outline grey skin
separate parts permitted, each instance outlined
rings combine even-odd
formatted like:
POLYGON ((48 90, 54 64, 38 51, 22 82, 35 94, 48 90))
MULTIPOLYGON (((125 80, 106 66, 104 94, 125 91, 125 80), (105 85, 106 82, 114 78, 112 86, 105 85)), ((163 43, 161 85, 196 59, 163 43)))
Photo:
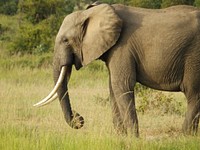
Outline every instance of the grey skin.
POLYGON ((67 66, 67 71, 66 76, 57 92, 66 121, 72 128, 79 128, 83 126, 83 119, 80 115, 76 113, 77 119, 73 114, 68 93, 66 95, 67 86, 71 72, 72 64, 78 70, 82 67, 97 59, 104 61, 109 71, 109 80, 110 98, 112 109, 114 126, 118 132, 126 133, 132 133, 139 137, 138 124, 138 120, 136 112, 134 94, 134 87, 137 82, 154 89, 166 91, 180 91, 184 93, 187 99, 187 110, 185 120, 183 124, 183 132, 187 134, 197 134, 200 115, 200 11, 196 8, 189 6, 176 6, 159 10, 155 10, 129 7, 122 5, 115 5, 101 4, 85 10, 74 12, 65 18, 61 26, 55 41, 54 62, 54 78, 56 83, 62 66, 67 66))

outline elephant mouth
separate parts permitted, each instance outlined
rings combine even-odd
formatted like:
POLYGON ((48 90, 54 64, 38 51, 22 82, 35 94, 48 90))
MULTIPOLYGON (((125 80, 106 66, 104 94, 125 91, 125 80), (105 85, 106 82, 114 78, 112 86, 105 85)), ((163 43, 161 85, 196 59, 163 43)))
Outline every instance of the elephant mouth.
POLYGON ((40 107, 48 104, 52 102, 56 99, 58 98, 57 91, 58 89, 61 85, 64 79, 66 72, 67 67, 65 66, 64 65, 61 69, 61 71, 58 79, 53 89, 48 95, 49 96, 47 96, 43 99, 37 103, 32 106, 39 107, 40 107))

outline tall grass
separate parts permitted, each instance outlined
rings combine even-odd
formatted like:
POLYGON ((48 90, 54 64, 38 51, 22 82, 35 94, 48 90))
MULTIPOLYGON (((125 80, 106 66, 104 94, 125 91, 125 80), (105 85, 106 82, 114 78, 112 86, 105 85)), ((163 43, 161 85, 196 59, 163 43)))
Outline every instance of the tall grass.
MULTIPOLYGON (((75 150, 79 149, 84 150, 130 150, 134 149, 138 150, 149 149, 149 150, 156 149, 176 149, 181 150, 200 149, 200 137, 186 137, 181 134, 181 125, 184 118, 184 114, 170 113, 163 113, 159 115, 162 108, 157 109, 157 108, 150 107, 142 112, 139 111, 139 121, 141 138, 137 139, 130 137, 126 137, 116 134, 113 128, 112 121, 112 115, 109 103, 108 74, 105 68, 98 62, 94 65, 78 71, 73 70, 69 85, 69 90, 72 107, 85 118, 85 126, 79 130, 71 129, 65 122, 58 101, 52 103, 41 108, 34 108, 32 105, 47 95, 53 86, 52 70, 49 67, 45 68, 19 67, 15 66, 7 69, 4 67, 0 67, 0 149, 5 150, 19 150, 28 149, 33 150, 37 149, 44 150, 75 150), (101 71, 95 71, 95 66, 101 71)), ((184 99, 182 95, 178 94, 173 94, 173 97, 184 103, 184 99)), ((142 99, 142 95, 139 95, 137 102, 138 104, 142 99)), ((152 92, 156 94, 158 92, 154 91, 152 92)))

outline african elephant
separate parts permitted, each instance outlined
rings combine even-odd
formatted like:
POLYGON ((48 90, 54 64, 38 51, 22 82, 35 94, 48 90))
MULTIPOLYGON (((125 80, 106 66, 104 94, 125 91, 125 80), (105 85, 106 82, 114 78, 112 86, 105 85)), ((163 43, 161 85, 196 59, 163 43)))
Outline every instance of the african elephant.
POLYGON ((75 12, 66 16, 60 28, 56 38, 55 43, 53 67, 55 86, 52 92, 44 99, 34 106, 41 106, 48 103, 58 96, 67 123, 73 128, 77 129, 82 127, 84 122, 83 117, 72 110, 68 93, 68 89, 67 85, 69 81, 72 68, 72 64, 78 70, 95 60, 99 59, 106 63, 109 73, 109 80, 110 98, 113 115, 113 121, 115 128, 123 133, 132 133, 139 137, 138 124, 138 120, 136 112, 134 94, 134 87, 137 82, 154 89, 166 91, 179 91, 184 93, 187 99, 187 110, 185 120, 183 124, 183 132, 187 134, 197 134, 200 115, 200 13, 199 9, 189 6, 174 6, 166 9, 156 10, 130 7, 119 4, 110 5, 106 4, 100 4, 84 10, 75 12))

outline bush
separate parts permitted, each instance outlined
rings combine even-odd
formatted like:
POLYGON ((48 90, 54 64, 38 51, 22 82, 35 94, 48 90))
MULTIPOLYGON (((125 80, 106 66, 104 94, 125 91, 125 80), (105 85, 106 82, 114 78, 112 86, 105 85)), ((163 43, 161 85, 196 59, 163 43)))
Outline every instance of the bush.
POLYGON ((135 1, 132 0, 130 3, 130 5, 138 7, 146 8, 159 9, 161 6, 162 0, 133 0, 135 1))
POLYGON ((91 64, 86 67, 86 69, 87 69, 92 72, 99 71, 103 71, 101 72, 106 71, 107 71, 107 69, 105 65, 102 61, 98 60, 91 63, 91 64))
POLYGON ((46 25, 46 23, 42 23, 37 25, 34 25, 26 23, 27 24, 22 24, 24 25, 20 27, 19 32, 12 42, 10 49, 10 54, 40 54, 46 52, 50 49, 52 45, 50 44, 52 43, 51 34, 49 27, 49 26, 46 25))
POLYGON ((1 0, 0 3, 0 13, 3 14, 9 15, 13 15, 17 13, 18 5, 18 0, 1 0))
POLYGON ((193 5, 194 4, 194 0, 163 0, 162 3, 162 8, 171 7, 169 6, 178 5, 193 5))
POLYGON ((52 15, 56 15, 58 17, 62 15, 66 14, 70 12, 72 12, 72 7, 67 7, 66 9, 67 3, 67 1, 61 0, 23 0, 25 1, 20 1, 19 6, 19 12, 25 14, 27 19, 32 23, 34 24, 38 23, 43 20, 48 18, 48 17, 52 15))
POLYGON ((199 8, 200 6, 200 0, 195 0, 194 5, 199 8))
POLYGON ((53 48, 55 37, 58 31, 60 26, 63 19, 63 17, 57 17, 54 15, 52 15, 48 18, 35 25, 29 22, 25 21, 22 22, 18 30, 16 37, 13 38, 11 42, 12 42, 10 47, 9 50, 10 54, 39 54, 51 51, 53 50, 53 48))
MULTIPOLYGON (((155 91, 151 89, 147 88, 137 93, 137 111, 138 111, 143 113, 151 111, 150 112, 158 113, 162 115, 167 114, 174 114, 183 115, 185 108, 184 104, 183 103, 180 99, 175 99, 173 95, 171 94, 167 94, 163 92, 159 91, 155 91)), ((139 87, 144 87, 141 85, 139 85, 139 87)))
POLYGON ((67 1, 59 0, 22 0, 24 1, 19 1, 19 22, 15 22, 19 27, 18 31, 16 31, 17 35, 13 36, 10 42, 9 51, 10 54, 39 54, 47 52, 52 50, 53 48, 54 39, 58 31, 62 21, 66 14, 64 13, 71 10, 67 9, 65 10, 67 1))
MULTIPOLYGON (((1 24, 0 25, 0 35, 4 35, 2 34, 8 30, 8 27, 6 27, 1 24)), ((0 36, 0 40, 4 40, 4 37, 2 36, 0 36)))

